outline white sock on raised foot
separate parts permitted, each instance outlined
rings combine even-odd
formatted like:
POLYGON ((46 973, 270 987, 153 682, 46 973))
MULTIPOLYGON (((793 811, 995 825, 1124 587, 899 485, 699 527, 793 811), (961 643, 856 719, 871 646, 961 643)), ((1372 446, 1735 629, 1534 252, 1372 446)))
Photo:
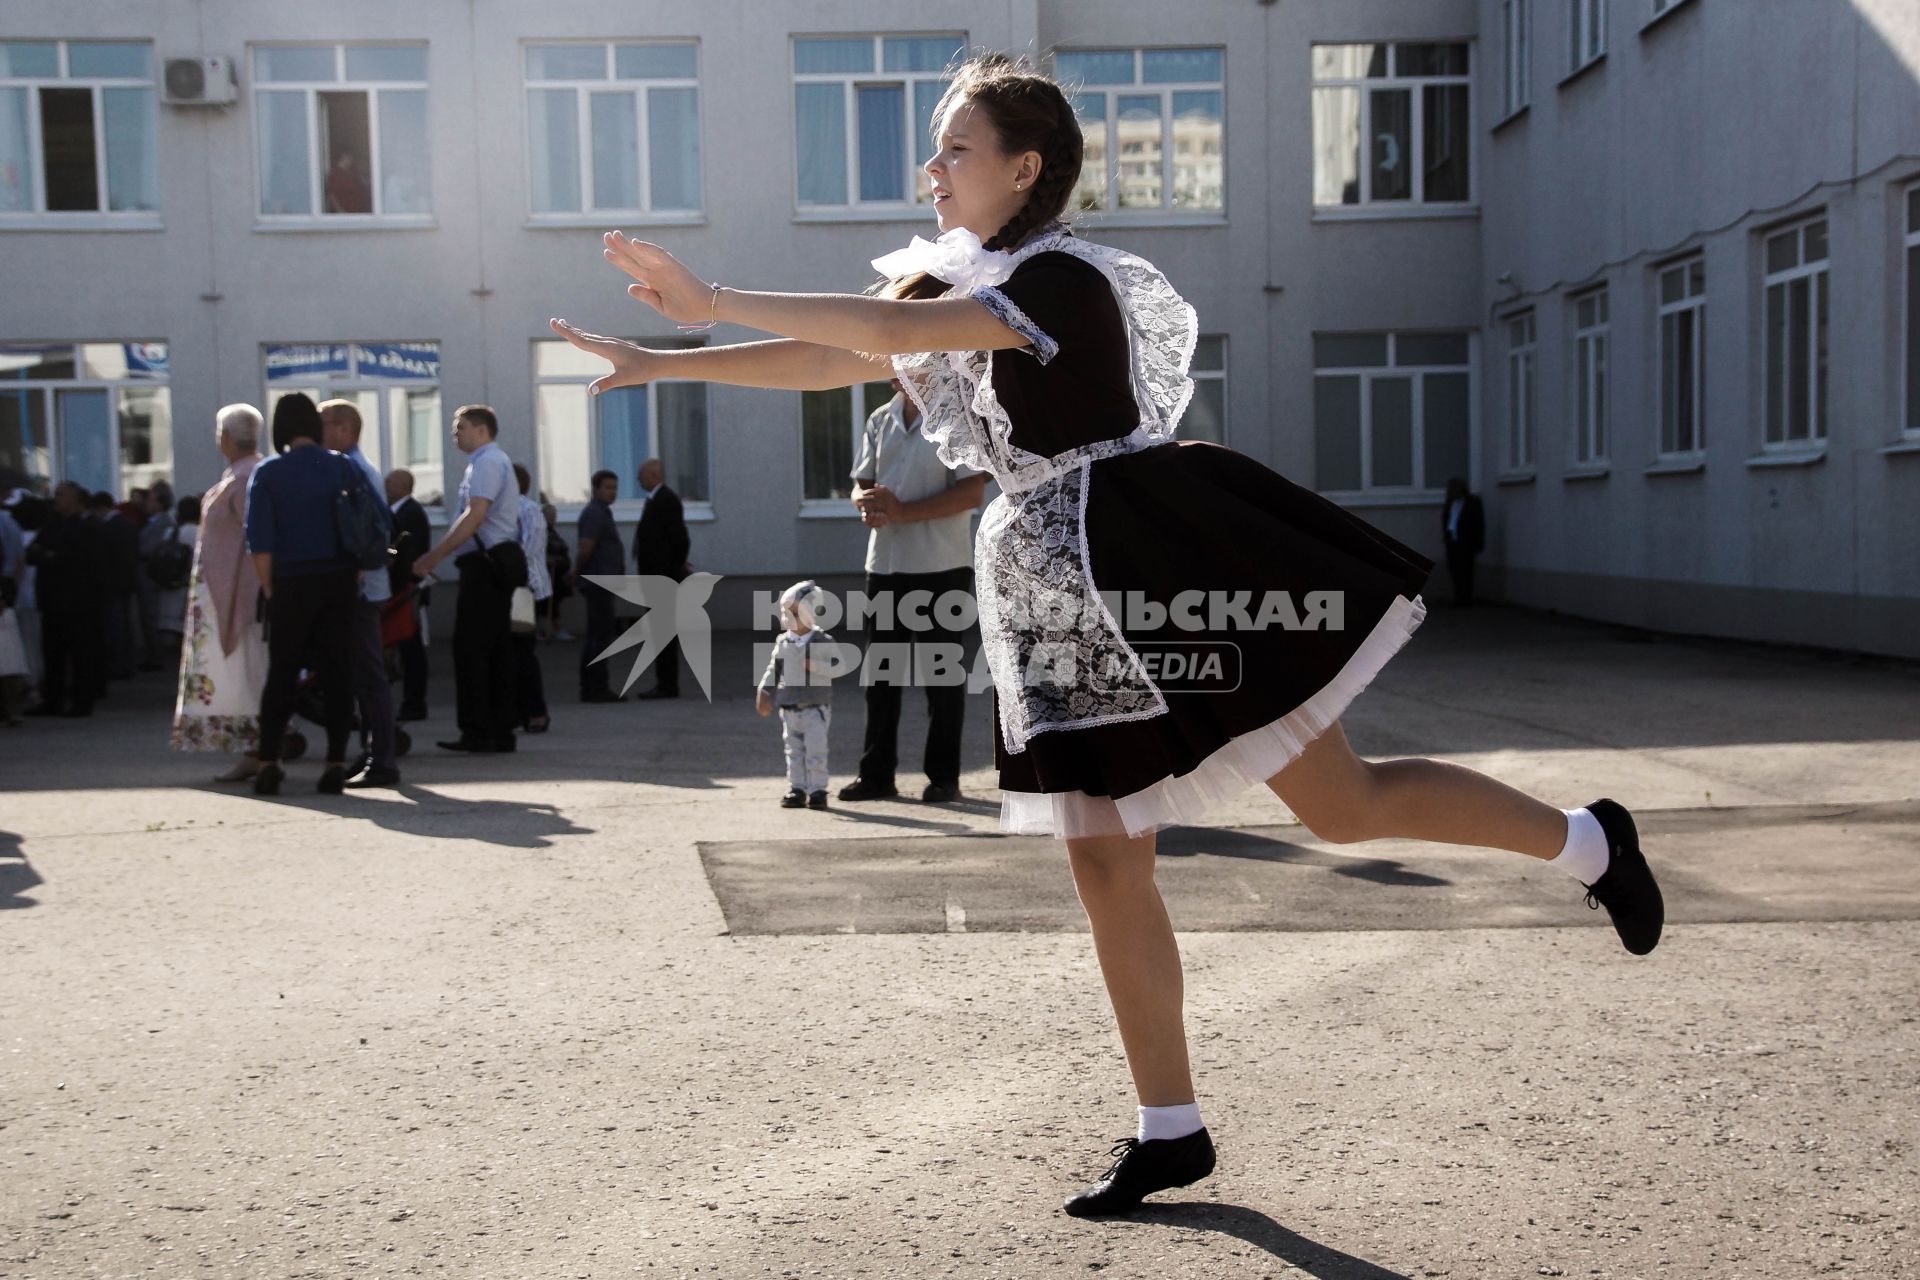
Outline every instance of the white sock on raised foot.
POLYGON ((1137 1137, 1139 1141, 1169 1140, 1187 1136, 1198 1131, 1203 1127, 1198 1106, 1197 1102, 1163 1107, 1138 1106, 1138 1126, 1137 1137))
POLYGON ((1605 875, 1610 865, 1610 850, 1605 832, 1597 818, 1586 808, 1563 810, 1569 826, 1563 850, 1547 864, 1564 872, 1582 884, 1590 886, 1605 875))

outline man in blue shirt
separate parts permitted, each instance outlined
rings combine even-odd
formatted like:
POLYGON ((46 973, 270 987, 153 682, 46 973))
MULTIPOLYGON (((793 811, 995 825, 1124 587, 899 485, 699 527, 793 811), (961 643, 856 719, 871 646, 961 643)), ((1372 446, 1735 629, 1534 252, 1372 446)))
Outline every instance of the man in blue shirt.
MULTIPOLYGON (((385 568, 361 572, 359 596, 351 623, 351 665, 353 694, 358 707, 365 756, 346 783, 349 788, 391 787, 398 785, 394 704, 381 641, 383 605, 391 597, 391 586, 385 568)), ((358 447, 363 423, 358 407, 349 399, 333 399, 319 405, 325 448, 341 453, 355 463, 373 494, 384 494, 384 481, 358 447)), ((391 513, 384 500, 377 504, 390 523, 391 513)))
POLYGON ((586 608, 587 622, 579 669, 580 697, 582 702, 615 702, 621 699, 610 687, 608 664, 594 661, 615 641, 615 597, 599 584, 578 581, 584 575, 623 575, 625 570, 625 555, 611 507, 618 495, 619 479, 613 470, 600 470, 591 477, 592 500, 583 508, 578 521, 578 558, 569 579, 578 583, 586 608))
POLYGON ((465 404, 454 412, 452 441, 469 459, 459 490, 462 513, 444 538, 414 562, 414 575, 424 577, 450 554, 460 574, 453 641, 459 738, 438 743, 443 749, 477 753, 513 751, 517 674, 510 627, 511 591, 527 582, 527 567, 518 536, 519 489, 510 458, 496 443, 498 420, 490 406, 465 404))
POLYGON ((276 795, 284 776, 280 761, 285 731, 294 707, 300 671, 310 660, 320 675, 325 711, 327 743, 326 764, 317 787, 322 793, 340 794, 346 781, 345 750, 353 716, 347 659, 358 572, 340 544, 334 508, 348 461, 320 446, 323 429, 313 401, 298 392, 281 399, 274 409, 273 438, 281 453, 257 465, 249 482, 246 513, 247 545, 267 602, 269 669, 261 700, 259 769, 254 778, 255 794, 276 795))

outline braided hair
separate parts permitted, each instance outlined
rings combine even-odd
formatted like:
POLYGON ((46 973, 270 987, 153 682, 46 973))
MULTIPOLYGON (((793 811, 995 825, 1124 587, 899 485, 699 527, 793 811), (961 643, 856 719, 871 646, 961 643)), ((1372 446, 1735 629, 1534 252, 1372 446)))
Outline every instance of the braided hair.
MULTIPOLYGON (((1013 250, 1037 231, 1061 219, 1067 210, 1083 164, 1084 140, 1073 107, 1058 85, 1026 60, 995 52, 978 55, 959 67, 932 113, 936 131, 954 103, 965 100, 983 113, 995 131, 1002 155, 1036 151, 1042 159, 1040 174, 1028 189, 1026 201, 983 246, 989 251, 1013 250)), ((921 272, 888 284, 883 295, 898 298, 930 298, 947 292, 947 283, 921 272)))

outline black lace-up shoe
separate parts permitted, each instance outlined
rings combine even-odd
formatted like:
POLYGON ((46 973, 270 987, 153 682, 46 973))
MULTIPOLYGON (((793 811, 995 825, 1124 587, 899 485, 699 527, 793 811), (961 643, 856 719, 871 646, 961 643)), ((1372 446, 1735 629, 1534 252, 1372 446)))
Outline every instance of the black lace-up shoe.
POLYGON ((794 809, 806 807, 807 802, 807 796, 802 790, 795 788, 789 790, 781 799, 779 803, 782 808, 794 809))
POLYGON ((1625 948, 1634 955, 1644 955, 1652 951, 1660 939, 1664 921, 1663 896, 1639 847, 1635 822, 1624 807, 1609 799, 1602 799, 1586 806, 1599 822, 1608 839, 1610 855, 1608 871, 1589 887, 1585 902, 1592 910, 1604 906, 1625 948))
POLYGON ((1116 1144, 1110 1153, 1117 1159, 1098 1183, 1068 1199, 1063 1206, 1066 1213, 1076 1217, 1093 1217, 1125 1214, 1136 1208, 1145 1196, 1171 1188, 1189 1185, 1209 1175, 1215 1167, 1215 1150, 1205 1128, 1178 1139, 1142 1141, 1130 1137, 1116 1144))
POLYGON ((842 788, 838 794, 839 799, 846 802, 856 802, 895 798, 899 794, 896 786, 891 782, 881 783, 858 777, 842 788))

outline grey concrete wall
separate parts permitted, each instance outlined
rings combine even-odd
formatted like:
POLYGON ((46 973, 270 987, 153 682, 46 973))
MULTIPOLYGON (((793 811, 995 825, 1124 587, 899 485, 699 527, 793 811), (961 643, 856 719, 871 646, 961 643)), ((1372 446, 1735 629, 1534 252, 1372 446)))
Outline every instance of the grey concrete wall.
MULTIPOLYGON (((1623 19, 1642 6, 1616 3, 1606 62, 1567 82, 1567 4, 1538 4, 1533 106, 1489 139, 1482 285, 1490 317, 1533 305, 1537 314, 1539 410, 1535 478, 1501 485, 1498 425, 1506 420, 1505 339, 1497 323, 1486 345, 1483 383, 1488 444, 1479 479, 1489 493, 1490 551, 1513 599, 1611 619, 1682 630, 1920 655, 1913 605, 1920 600, 1920 459, 1880 451, 1899 437, 1901 264, 1900 191, 1920 175, 1920 19, 1891 5, 1765 0, 1738 5, 1692 0, 1644 31, 1623 19), (1763 467, 1763 237, 1769 230, 1820 211, 1829 221, 1831 310, 1829 438, 1823 459, 1799 467, 1763 467), (1697 249, 1705 255, 1707 303, 1705 467, 1693 474, 1647 475, 1658 446, 1656 264, 1697 249), (1609 474, 1573 480, 1572 323, 1566 292, 1604 280, 1611 290, 1613 434, 1609 474)), ((1497 3, 1481 3, 1482 30, 1497 31, 1497 3)), ((1482 98, 1497 98, 1497 60, 1482 98)))

